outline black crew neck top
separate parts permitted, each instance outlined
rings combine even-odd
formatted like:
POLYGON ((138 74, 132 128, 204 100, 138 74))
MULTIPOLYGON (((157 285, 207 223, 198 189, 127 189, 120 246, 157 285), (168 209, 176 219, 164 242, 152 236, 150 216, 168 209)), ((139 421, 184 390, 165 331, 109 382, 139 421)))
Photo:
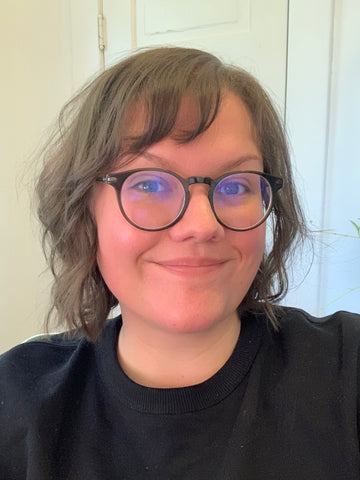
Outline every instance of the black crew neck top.
POLYGON ((248 313, 243 315, 240 337, 230 358, 216 374, 201 384, 183 388, 161 389, 149 388, 136 384, 125 375, 117 360, 116 349, 121 317, 108 322, 99 340, 91 344, 80 334, 70 340, 63 334, 17 346, 0 357, 0 479, 13 480, 96 480, 204 480, 340 480, 360 479, 359 433, 360 345, 360 315, 341 312, 319 320, 300 310, 289 308, 278 309, 279 331, 272 330, 264 313, 248 313))

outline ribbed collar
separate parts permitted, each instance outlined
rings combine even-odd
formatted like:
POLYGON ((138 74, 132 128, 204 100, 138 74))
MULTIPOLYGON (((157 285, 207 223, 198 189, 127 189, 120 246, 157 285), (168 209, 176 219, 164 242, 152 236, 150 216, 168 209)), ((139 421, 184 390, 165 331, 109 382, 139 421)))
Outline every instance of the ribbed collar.
POLYGON ((259 348, 264 326, 265 319, 263 315, 243 314, 241 332, 233 353, 223 367, 213 376, 204 382, 197 385, 181 388, 158 389, 145 387, 135 383, 123 372, 117 358, 117 341, 122 322, 120 316, 108 322, 101 337, 96 346, 97 363, 101 380, 110 395, 116 403, 121 403, 129 408, 145 413, 156 414, 177 414, 188 413, 205 409, 217 404, 234 391, 241 383, 250 369, 259 348))

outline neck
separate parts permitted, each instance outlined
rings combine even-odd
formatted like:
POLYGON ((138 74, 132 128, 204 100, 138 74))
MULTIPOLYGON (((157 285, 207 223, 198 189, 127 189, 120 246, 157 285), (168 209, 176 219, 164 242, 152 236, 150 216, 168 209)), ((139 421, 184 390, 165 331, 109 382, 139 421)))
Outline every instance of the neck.
POLYGON ((131 318, 123 315, 123 322, 118 341, 118 356, 119 362, 126 375, 138 384, 154 388, 177 388, 199 384, 214 375, 227 361, 235 348, 240 332, 240 321, 236 312, 234 314, 203 332, 181 333, 152 328, 145 324, 140 325, 131 318))

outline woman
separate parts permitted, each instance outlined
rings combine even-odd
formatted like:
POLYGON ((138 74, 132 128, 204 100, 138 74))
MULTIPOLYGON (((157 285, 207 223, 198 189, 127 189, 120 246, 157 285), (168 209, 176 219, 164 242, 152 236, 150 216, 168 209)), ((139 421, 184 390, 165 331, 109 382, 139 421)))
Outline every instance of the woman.
POLYGON ((273 106, 259 84, 247 72, 225 65, 208 53, 184 48, 162 48, 138 53, 106 71, 69 104, 63 115, 59 136, 52 139, 37 187, 39 210, 49 262, 55 277, 52 309, 69 332, 16 347, 1 358, 1 397, 0 472, 5 479, 265 479, 359 479, 358 386, 359 315, 341 312, 321 321, 300 310, 275 306, 288 289, 285 263, 296 243, 306 238, 306 227, 295 193, 284 132, 273 106), (119 303, 122 315, 106 322, 111 309, 119 303))

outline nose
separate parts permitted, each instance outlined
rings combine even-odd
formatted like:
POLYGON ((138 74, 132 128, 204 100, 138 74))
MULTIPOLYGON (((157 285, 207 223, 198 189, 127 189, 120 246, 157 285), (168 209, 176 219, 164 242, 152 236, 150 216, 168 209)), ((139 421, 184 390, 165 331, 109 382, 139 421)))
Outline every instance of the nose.
POLYGON ((221 239, 224 234, 224 227, 218 222, 210 205, 208 194, 209 186, 204 184, 195 184, 190 186, 190 198, 188 206, 182 218, 174 225, 169 229, 169 233, 175 241, 179 241, 191 239, 197 242, 215 241, 221 239))

